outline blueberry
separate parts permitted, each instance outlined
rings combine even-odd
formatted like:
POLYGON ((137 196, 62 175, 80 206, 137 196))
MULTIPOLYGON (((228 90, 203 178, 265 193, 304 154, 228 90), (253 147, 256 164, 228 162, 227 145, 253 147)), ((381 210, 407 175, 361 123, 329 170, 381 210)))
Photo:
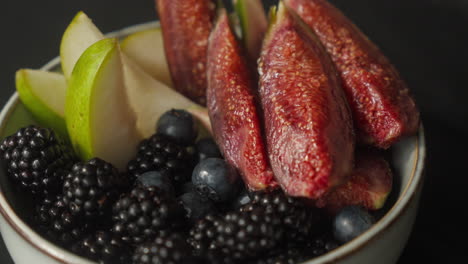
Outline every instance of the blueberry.
POLYGON ((340 210, 335 217, 333 224, 333 232, 336 239, 341 242, 345 243, 353 239, 358 236, 371 227, 374 223, 374 219, 367 211, 360 207, 356 206, 349 206, 340 210))
POLYGON ((197 136, 197 130, 195 122, 191 114, 184 110, 171 109, 162 115, 157 123, 156 128, 157 132, 161 134, 165 135, 171 138, 180 144, 187 145, 192 144, 195 140, 197 136))
POLYGON ((187 218, 194 222, 202 218, 206 215, 215 211, 215 207, 214 203, 210 200, 201 196, 196 192, 188 192, 179 197, 179 200, 185 209, 187 218))
POLYGON ((251 199, 249 191, 245 188, 241 191, 240 191, 236 198, 234 200, 232 205, 233 209, 237 209, 247 204, 253 200, 251 199))
POLYGON ((200 139, 196 144, 196 148, 199 162, 200 161, 211 157, 216 158, 222 158, 222 156, 218 147, 214 140, 211 138, 202 138, 204 139, 200 139))
POLYGON ((175 192, 174 193, 174 188, 169 177, 169 175, 168 171, 164 170, 159 170, 157 171, 150 171, 142 174, 137 178, 137 182, 146 187, 150 187, 153 186, 158 187, 165 191, 170 195, 173 196, 175 192))
POLYGON ((225 202, 230 200, 237 194, 240 184, 240 179, 235 169, 224 161, 223 159, 217 158, 208 158, 198 163, 192 174, 192 182, 199 193, 204 196, 216 202, 225 202))

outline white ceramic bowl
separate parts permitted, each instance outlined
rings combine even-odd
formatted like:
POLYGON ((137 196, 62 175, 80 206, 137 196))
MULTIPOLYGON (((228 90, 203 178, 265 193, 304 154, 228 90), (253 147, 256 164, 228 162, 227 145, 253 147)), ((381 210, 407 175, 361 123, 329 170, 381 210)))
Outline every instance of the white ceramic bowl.
MULTIPOLYGON (((391 148, 390 157, 395 176, 395 188, 391 196, 389 210, 373 227, 357 238, 346 244, 324 255, 306 262, 310 264, 323 264, 327 263, 352 264, 375 263, 384 264, 396 263, 405 245, 412 228, 417 211, 419 199, 423 183, 423 175, 425 156, 425 146, 424 131, 421 125, 418 135, 403 140, 391 148)), ((62 249, 44 239, 33 230, 22 220, 31 215, 19 192, 12 188, 6 176, 5 170, 1 168, 0 173, 0 230, 8 250, 16 264, 47 264, 54 263, 91 264, 94 263, 62 249)), ((34 123, 30 115, 19 100, 16 92, 10 99, 1 112, 0 117, 0 134, 1 138, 12 134, 21 127, 34 123)), ((115 37, 124 37, 131 33, 159 26, 158 21, 130 27, 108 35, 115 37)), ((59 59, 56 58, 42 68, 46 70, 59 70, 59 59)))

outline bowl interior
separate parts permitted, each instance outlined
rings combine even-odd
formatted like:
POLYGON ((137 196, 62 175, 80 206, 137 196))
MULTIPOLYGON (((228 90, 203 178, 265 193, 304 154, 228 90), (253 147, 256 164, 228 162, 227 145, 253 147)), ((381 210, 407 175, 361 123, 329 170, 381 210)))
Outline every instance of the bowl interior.
MULTIPOLYGON (((388 158, 392 165, 395 178, 394 183, 394 187, 384 208, 377 213, 384 217, 388 214, 390 210, 393 210, 396 204, 408 187, 410 182, 415 175, 416 165, 418 161, 418 138, 415 136, 403 140, 392 147, 388 152, 388 158)), ((32 206, 30 202, 29 194, 23 192, 14 187, 7 177, 3 168, 0 171, 0 188, 13 209, 18 215, 22 219, 27 223, 30 221, 32 206)), ((3 138, 14 133, 20 128, 35 123, 34 119, 19 100, 16 99, 9 112, 5 122, 0 131, 0 137, 3 138)), ((320 257, 313 261, 319 263, 320 257)))
MULTIPOLYGON (((4 164, 1 164, 0 177, 0 181, 1 191, 2 191, 15 212, 23 219, 27 222, 29 222, 31 214, 32 207, 29 201, 31 201, 29 194, 15 187, 11 181, 7 178, 6 171, 4 168, 4 164)), ((18 99, 18 102, 14 104, 14 106, 8 117, 8 122, 4 123, 0 136, 3 141, 3 138, 16 132, 20 128, 32 124, 36 124, 32 116, 24 106, 18 99)))
MULTIPOLYGON (((383 218, 367 232, 374 230, 378 231, 383 219, 389 217, 390 213, 398 209, 396 205, 401 201, 403 196, 411 195, 407 192, 415 177, 419 181, 421 171, 417 171, 418 163, 423 162, 423 156, 421 151, 424 147, 423 129, 421 128, 419 134, 415 136, 404 139, 396 144, 389 150, 385 152, 392 166, 395 178, 394 183, 394 187, 384 208, 378 212, 383 218)), ((0 119, 0 138, 2 139, 14 133, 20 128, 31 124, 35 124, 33 117, 26 109, 15 94, 10 100, 7 106, 3 110, 0 119)), ((0 168, 0 193, 2 191, 9 205, 25 223, 30 221, 32 207, 29 203, 28 194, 16 189, 7 178, 4 168, 0 168)), ((131 33, 158 26, 158 22, 154 22, 132 27, 116 32, 110 34, 111 36, 124 37, 131 33)), ((59 60, 55 59, 48 64, 43 69, 55 71, 60 71, 59 60)), ((351 251, 353 246, 349 243, 339 248, 339 254, 344 251, 351 251)), ((315 259, 309 263, 322 263, 323 256, 315 259)), ((336 250, 324 255, 337 254, 336 250)), ((351 241, 357 243, 364 243, 364 241, 351 241)), ((25 230, 25 232, 35 232, 31 230, 25 230)))

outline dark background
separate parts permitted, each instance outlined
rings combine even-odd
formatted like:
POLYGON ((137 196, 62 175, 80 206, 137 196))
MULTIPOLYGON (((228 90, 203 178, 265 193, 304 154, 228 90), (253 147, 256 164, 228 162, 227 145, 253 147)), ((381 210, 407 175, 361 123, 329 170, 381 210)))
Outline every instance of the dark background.
MULTIPOLYGON (((410 86, 421 110, 427 138, 427 176, 419 213, 412 235, 399 263, 464 263, 468 255, 466 243, 467 202, 468 174, 465 169, 467 163, 468 107, 466 103, 468 96, 468 0, 333 0, 335 4, 341 9, 378 45, 397 67, 410 86)), ((27 1, 4 1, 0 10, 0 105, 4 105, 6 101, 14 91, 14 72, 21 67, 38 68, 58 55, 61 35, 78 10, 84 10, 104 33, 131 25, 156 19, 153 0, 92 0, 69 1, 57 0, 27 1)), ((0 263, 12 264, 4 247, 0 242, 0 263)), ((276 1, 264 1, 271 4, 276 1)))

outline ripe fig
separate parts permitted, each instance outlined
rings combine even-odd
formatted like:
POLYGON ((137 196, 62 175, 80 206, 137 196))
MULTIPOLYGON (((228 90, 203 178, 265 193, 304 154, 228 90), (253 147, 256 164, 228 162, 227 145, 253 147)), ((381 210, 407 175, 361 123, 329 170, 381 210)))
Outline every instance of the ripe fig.
POLYGON ((216 14, 216 4, 211 0, 155 0, 163 34, 164 46, 165 52, 175 89, 194 101, 202 105, 206 105, 206 89, 207 85, 206 74, 206 62, 208 39, 213 26, 213 21, 216 14))
POLYGON ((351 114, 336 71, 329 56, 318 39, 296 14, 280 3, 278 11, 271 13, 271 23, 263 44, 259 65, 260 83, 260 96, 264 115, 267 146, 270 162, 276 179, 285 192, 290 195, 316 199, 334 187, 345 181, 353 166, 355 140, 351 114))
POLYGON ((362 206, 369 210, 376 210, 382 208, 388 196, 392 189, 393 177, 390 167, 387 161, 374 153, 358 152, 356 155, 356 160, 355 167, 348 181, 331 192, 325 195, 316 202, 317 207, 325 207, 330 211, 335 212, 346 206, 355 205, 362 206))
POLYGON ((259 113, 256 101, 254 76, 247 64, 247 60, 244 56, 244 52, 235 36, 230 24, 226 11, 223 9, 220 13, 214 29, 210 36, 207 61, 208 71, 207 105, 212 126, 214 137, 225 159, 239 171, 249 189, 258 190, 276 185, 271 168, 269 164, 261 128, 259 113))
POLYGON ((353 114, 358 141, 382 148, 386 148, 403 136, 416 133, 419 126, 419 112, 414 101, 409 93, 408 87, 395 68, 376 46, 340 11, 325 0, 285 0, 286 5, 292 9, 312 28, 326 48, 340 73, 344 89, 353 114))

